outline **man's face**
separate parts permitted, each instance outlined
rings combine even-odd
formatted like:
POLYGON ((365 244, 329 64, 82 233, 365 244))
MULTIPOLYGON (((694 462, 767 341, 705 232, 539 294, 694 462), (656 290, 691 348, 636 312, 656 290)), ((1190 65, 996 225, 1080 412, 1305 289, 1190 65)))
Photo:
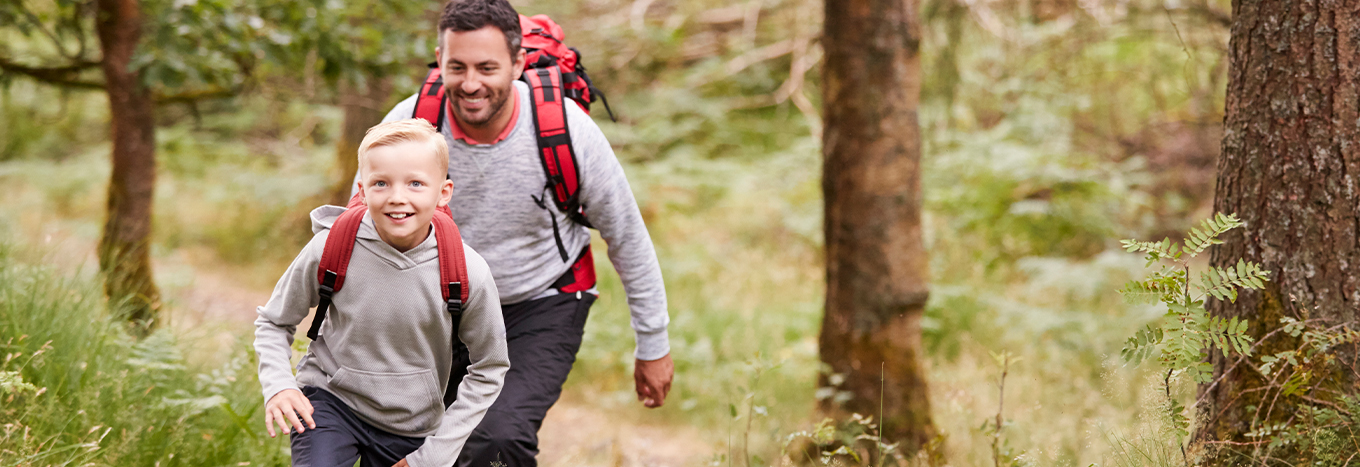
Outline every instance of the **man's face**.
POLYGON ((513 89, 513 81, 519 77, 524 63, 523 48, 511 57, 503 32, 494 26, 489 25, 478 30, 459 32, 448 30, 443 31, 436 52, 444 81, 445 93, 449 100, 455 117, 463 127, 483 128, 493 123, 497 123, 507 110, 505 105, 513 89))
POLYGON ((454 186, 441 171, 442 164, 436 159, 427 143, 415 142, 404 142, 396 145, 379 147, 368 150, 361 172, 360 186, 364 193, 369 212, 380 237, 399 251, 406 251, 420 244, 427 237, 434 211, 448 204, 454 186))

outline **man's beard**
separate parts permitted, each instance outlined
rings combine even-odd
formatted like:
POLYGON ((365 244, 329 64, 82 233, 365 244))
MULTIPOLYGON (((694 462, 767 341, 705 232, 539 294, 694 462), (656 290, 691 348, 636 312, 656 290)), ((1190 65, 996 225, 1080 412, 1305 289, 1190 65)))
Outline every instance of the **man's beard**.
POLYGON ((488 92, 487 98, 491 101, 483 118, 474 118, 465 112, 462 106, 456 101, 462 98, 455 94, 455 100, 453 108, 461 123, 471 127, 481 127, 486 125, 492 121, 503 109, 508 100, 509 92, 488 92))

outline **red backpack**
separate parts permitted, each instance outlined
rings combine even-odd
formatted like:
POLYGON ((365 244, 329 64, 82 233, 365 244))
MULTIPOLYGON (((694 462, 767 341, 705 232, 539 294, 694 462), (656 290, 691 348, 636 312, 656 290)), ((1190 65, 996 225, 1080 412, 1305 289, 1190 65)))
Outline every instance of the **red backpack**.
MULTIPOLYGON (((463 308, 468 299, 469 287, 462 238, 447 206, 436 210, 432 220, 437 243, 441 290, 452 320, 453 365, 444 397, 445 406, 451 405, 456 398, 458 385, 467 373, 465 359, 467 355, 467 347, 458 337, 463 308)), ((363 215, 367 211, 362 190, 352 197, 345 210, 333 224, 326 242, 318 268, 319 293, 320 297, 315 316, 307 335, 313 342, 317 339, 333 297, 343 287, 363 215)))
MULTIPOLYGON (((532 109, 541 161, 548 181, 545 189, 551 193, 554 204, 576 223, 592 228, 579 199, 580 174, 566 120, 565 97, 574 100, 588 115, 590 104, 598 98, 603 102, 612 120, 614 116, 602 92, 595 88, 580 60, 580 51, 563 43, 564 35, 561 27, 545 15, 519 16, 523 34, 522 45, 526 52, 526 67, 520 79, 528 84, 533 102, 532 109)), ((444 124, 446 101, 440 67, 432 63, 418 96, 413 117, 424 119, 441 131, 444 124)), ((565 275, 551 286, 564 293, 582 292, 595 286, 596 279, 592 254, 588 244, 571 268, 569 277, 565 275)), ((563 262, 571 261, 553 217, 554 236, 563 262)), ((534 200, 546 210, 545 200, 535 195, 534 200)))

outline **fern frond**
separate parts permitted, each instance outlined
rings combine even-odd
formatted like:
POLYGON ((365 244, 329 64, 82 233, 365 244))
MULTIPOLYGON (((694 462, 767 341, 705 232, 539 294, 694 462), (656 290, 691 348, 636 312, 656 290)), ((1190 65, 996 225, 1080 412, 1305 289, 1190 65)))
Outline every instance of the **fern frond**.
POLYGON ((1132 305, 1156 303, 1162 299, 1164 291, 1160 289, 1159 284, 1153 281, 1130 281, 1119 292, 1123 297, 1126 304, 1132 305))
POLYGON ((1192 257, 1196 256, 1211 246, 1217 244, 1223 244, 1222 240, 1216 238, 1229 230, 1246 225, 1233 214, 1218 213, 1217 215, 1203 221, 1200 226, 1191 229, 1184 241, 1184 251, 1192 257))
POLYGON ((1163 336, 1162 328, 1153 327, 1149 325, 1144 329, 1137 332, 1134 336, 1129 338, 1121 352, 1121 356, 1126 362, 1136 366, 1143 361, 1152 358, 1157 351, 1157 347, 1162 342, 1163 336))
POLYGON ((1162 258, 1179 259, 1184 252, 1180 244, 1172 242, 1169 238, 1165 238, 1159 242, 1151 242, 1139 241, 1131 239, 1121 240, 1121 245, 1127 252, 1134 253, 1146 253, 1147 265, 1149 266, 1162 258))
POLYGON ((1227 356, 1234 352, 1245 355, 1250 355, 1251 337, 1246 334, 1247 326, 1247 321, 1234 318, 1211 317, 1208 322, 1205 330, 1211 342, 1227 356))

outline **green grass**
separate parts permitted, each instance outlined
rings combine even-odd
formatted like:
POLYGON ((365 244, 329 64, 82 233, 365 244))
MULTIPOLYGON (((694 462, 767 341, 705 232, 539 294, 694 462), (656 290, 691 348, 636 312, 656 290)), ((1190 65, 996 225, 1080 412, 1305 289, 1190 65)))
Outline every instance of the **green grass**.
POLYGON ((287 465, 287 440, 263 437, 260 397, 254 373, 253 356, 245 342, 238 342, 221 365, 208 368, 183 358, 183 344, 169 332, 160 332, 138 342, 126 335, 117 303, 106 304, 92 278, 60 272, 19 260, 13 243, 0 243, 0 350, 4 355, 0 371, 18 375, 29 386, 0 393, 0 466, 130 465, 191 466, 226 465, 287 465))

